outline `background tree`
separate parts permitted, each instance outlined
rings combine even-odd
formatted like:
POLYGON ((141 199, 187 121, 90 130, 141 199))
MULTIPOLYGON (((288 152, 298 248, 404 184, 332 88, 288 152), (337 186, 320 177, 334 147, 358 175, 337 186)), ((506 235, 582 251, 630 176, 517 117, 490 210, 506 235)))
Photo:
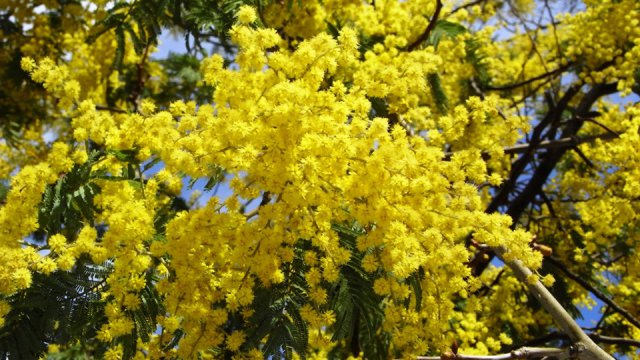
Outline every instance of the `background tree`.
POLYGON ((560 357, 609 358, 608 353, 634 355, 640 342, 639 274, 640 112, 634 92, 639 92, 640 4, 636 1, 439 1, 265 1, 161 0, 127 1, 6 1, 0 1, 0 105, 2 114, 0 240, 0 354, 10 358, 299 358, 460 358, 511 352, 511 357, 560 357), (162 30, 184 35, 187 52, 154 58, 162 30), (573 321, 597 298, 603 305, 594 326, 582 329, 573 321), (186 199, 190 188, 202 191, 202 199, 186 199))

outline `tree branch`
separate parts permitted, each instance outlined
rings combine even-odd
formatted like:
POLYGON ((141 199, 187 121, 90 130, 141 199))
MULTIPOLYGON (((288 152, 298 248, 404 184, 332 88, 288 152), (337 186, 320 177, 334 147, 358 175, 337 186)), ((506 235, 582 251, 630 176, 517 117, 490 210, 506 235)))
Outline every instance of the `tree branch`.
MULTIPOLYGON (((511 216, 515 225, 525 209, 540 191, 559 161, 568 150, 566 147, 562 148, 552 149, 538 166, 524 190, 511 202, 509 208, 506 213, 511 216)), ((616 91, 616 84, 603 84, 594 86, 590 91, 585 94, 578 105, 574 116, 575 120, 570 123, 562 133, 561 138, 574 138, 585 121, 580 119, 584 114, 588 113, 592 105, 602 96, 607 95, 616 91)))
MULTIPOLYGON (((531 278, 534 274, 520 260, 504 261, 504 254, 508 252, 505 246, 491 248, 495 254, 509 266, 522 284, 526 284, 530 292, 551 316, 559 327, 570 339, 576 345, 585 347, 581 358, 590 359, 613 359, 610 355, 598 346, 581 328, 544 285, 538 280, 531 282, 531 278)), ((510 203, 506 214, 512 218, 515 227, 526 208, 540 191, 557 164, 568 149, 563 147, 550 149, 544 159, 535 170, 523 191, 510 203)), ((574 113, 574 121, 570 122, 562 132, 561 138, 574 138, 584 123, 584 119, 594 103, 602 96, 612 93, 616 91, 616 83, 595 85, 582 97, 574 113)), ((579 90, 581 86, 574 86, 572 95, 569 90, 560 102, 535 129, 532 142, 534 146, 540 143, 543 128, 558 121, 570 100, 579 90)), ((475 264, 474 273, 478 274, 489 264, 490 260, 482 260, 475 264)), ((534 147, 529 147, 526 152, 519 160, 527 159, 527 163, 532 157, 534 147)), ((508 191, 504 196, 500 201, 508 201, 508 191)), ((520 174, 524 169, 526 164, 521 163, 520 174)), ((517 179, 510 179, 513 187, 517 179)), ((477 254, 476 258, 485 259, 477 254)), ((494 200, 491 205, 496 205, 494 200)))
POLYGON ((128 113, 128 111, 121 109, 118 108, 101 105, 96 105, 95 108, 96 110, 101 111, 107 111, 119 113, 124 113, 124 114, 128 113))
POLYGON ((632 346, 640 348, 640 340, 617 337, 606 336, 598 334, 590 334, 589 336, 595 341, 601 343, 609 344, 614 345, 625 345, 632 346))
POLYGON ((557 259, 553 257, 547 257, 546 259, 555 267, 564 273, 568 277, 590 292, 595 296, 606 304, 613 310, 618 313, 640 330, 640 321, 614 301, 608 297, 602 292, 587 282, 584 278, 573 272, 565 266, 557 259))
MULTIPOLYGON (((513 165, 508 179, 486 209, 489 214, 497 211, 500 206, 509 205, 505 213, 511 217, 515 227, 525 210, 535 198, 542 188, 560 160, 568 150, 568 147, 550 148, 546 155, 529 179, 525 187, 514 199, 510 200, 509 195, 515 188, 518 179, 533 157, 535 148, 542 142, 540 138, 545 127, 558 121, 568 105, 570 99, 579 91, 579 87, 571 87, 555 108, 551 110, 534 130, 531 142, 522 155, 513 165)), ((616 83, 595 85, 582 97, 575 111, 573 121, 569 122, 561 135, 561 139, 568 138, 574 138, 582 126, 593 104, 601 97, 616 92, 616 83)), ((480 250, 469 263, 472 268, 473 274, 477 276, 485 270, 492 258, 491 254, 480 250), (490 254, 486 258, 484 254, 490 254)))
MULTIPOLYGON (((539 142, 535 149, 545 149, 570 148, 585 143, 589 143, 599 139, 602 140, 611 140, 620 136, 610 133, 603 134, 581 137, 567 137, 554 140, 547 140, 539 142)), ((504 149, 505 154, 516 154, 525 152, 530 146, 530 144, 519 144, 504 149)))
MULTIPOLYGON (((525 150, 520 158, 513 163, 509 177, 492 200, 486 210, 489 214, 498 210, 498 208, 508 202, 508 195, 513 191, 518 179, 524 171, 527 165, 531 160, 533 156, 535 148, 542 140, 541 138, 545 128, 549 125, 559 121, 563 113, 575 95, 579 93, 581 87, 576 85, 569 88, 561 99, 554 108, 549 111, 546 115, 534 129, 531 136, 530 146, 525 150)), ((515 218, 514 223, 518 220, 515 218)))
POLYGON ((485 90, 500 91, 512 90, 519 87, 544 79, 548 77, 552 77, 562 73, 568 69, 572 64, 568 62, 567 64, 558 68, 529 79, 516 83, 500 86, 485 86, 485 90))
POLYGON ((606 359, 611 360, 614 358, 602 349, 590 338, 586 334, 570 315, 544 285, 538 280, 531 282, 530 279, 534 274, 519 260, 510 261, 508 262, 504 260, 504 254, 508 251, 504 246, 500 246, 493 249, 496 255, 508 265, 522 284, 526 284, 530 292, 551 316, 559 327, 569 338, 574 344, 582 349, 580 358, 587 359, 606 359))
POLYGON ((135 86, 129 98, 134 107, 134 112, 137 112, 139 107, 139 99, 142 94, 144 87, 146 79, 144 77, 144 68, 146 64, 148 56, 150 45, 149 41, 145 47, 143 55, 141 61, 136 66, 136 75, 137 81, 135 82, 135 86))
POLYGON ((440 356, 418 356, 416 360, 497 360, 520 359, 528 359, 549 357, 553 358, 562 359, 573 358, 582 352, 582 348, 579 346, 571 346, 565 349, 559 348, 531 347, 523 347, 508 353, 493 355, 474 355, 454 354, 450 352, 445 353, 440 356))
POLYGON ((443 5, 441 0, 436 0, 436 8, 434 13, 426 29, 413 43, 408 46, 407 50, 412 51, 416 49, 420 44, 427 40, 430 34, 435 27, 442 9, 443 5))
MULTIPOLYGON (((602 335, 595 333, 591 333, 587 335, 594 341, 598 343, 614 345, 621 345, 632 346, 640 348, 640 340, 617 337, 608 336, 602 335)), ((558 332, 552 332, 541 337, 526 342, 524 346, 532 346, 541 345, 551 341, 558 340, 569 340, 569 337, 565 334, 558 332)))
POLYGON ((256 208, 248 213, 245 214, 247 220, 257 215, 262 207, 267 204, 271 201, 271 193, 267 191, 262 194, 262 198, 260 202, 256 208))
MULTIPOLYGON (((506 154, 518 154, 527 152, 530 149, 536 150, 545 149, 572 148, 584 143, 589 143, 599 139, 602 140, 611 140, 619 137, 619 135, 612 133, 606 133, 602 134, 582 137, 569 137, 552 140, 547 140, 541 141, 536 145, 534 146, 530 143, 519 144, 509 147, 505 147, 503 151, 506 154)), ((456 151, 451 151, 449 152, 445 152, 445 159, 450 158, 456 151)))
POLYGON ((460 6, 454 9, 446 15, 449 16, 450 16, 461 10, 469 8, 487 1, 488 0, 476 0, 460 6))

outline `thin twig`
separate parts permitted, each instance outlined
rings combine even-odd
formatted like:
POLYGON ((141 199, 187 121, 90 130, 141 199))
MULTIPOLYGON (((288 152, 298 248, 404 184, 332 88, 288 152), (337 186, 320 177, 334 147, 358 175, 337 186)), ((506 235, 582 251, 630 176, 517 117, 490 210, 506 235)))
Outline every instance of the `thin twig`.
POLYGON ((606 336, 598 334, 590 334, 589 336, 596 342, 609 344, 616 345, 625 345, 634 346, 640 348, 640 340, 617 337, 606 336))
POLYGON ((597 330, 600 329, 600 328, 606 319, 610 314, 611 311, 609 307, 607 306, 605 306, 602 315, 595 326, 596 331, 597 330))
POLYGON ((113 107, 101 105, 96 105, 95 108, 96 110, 101 111, 109 111, 119 113, 124 113, 124 114, 128 113, 128 111, 121 109, 113 107))
POLYGON ((558 269, 562 271, 566 276, 576 282, 610 307, 614 311, 618 313, 640 330, 640 321, 619 305, 599 290, 584 280, 584 278, 573 272, 565 266, 557 259, 553 257, 547 257, 548 261, 558 269))
POLYGON ((520 82, 501 86, 486 86, 485 88, 486 90, 499 91, 512 90, 519 87, 544 79, 548 77, 553 77, 566 71, 573 64, 569 63, 565 65, 558 68, 539 75, 520 82))
POLYGON ((584 161, 587 166, 593 169, 597 168, 596 167, 590 159, 588 159, 586 155, 577 147, 573 147, 572 150, 576 152, 580 158, 584 161))
POLYGON ((544 6, 547 11, 548 14, 550 19, 550 24, 553 30, 553 34, 556 45, 556 48, 558 57, 564 57, 564 56, 557 33, 557 28, 556 24, 554 20, 555 17, 551 8, 549 4, 548 0, 544 0, 544 6))
POLYGON ((426 29, 413 43, 408 46, 407 51, 411 51, 415 50, 418 46, 428 39, 429 36, 435 27, 442 9, 443 5, 441 0, 437 0, 436 4, 436 8, 432 17, 426 29))
MULTIPOLYGON (((517 154, 524 153, 531 149, 537 150, 544 149, 549 149, 570 148, 585 143, 589 143, 599 139, 602 140, 609 140, 617 138, 618 136, 611 133, 605 133, 603 134, 580 137, 570 137, 553 140, 547 140, 541 141, 534 146, 530 143, 520 144, 504 148, 503 150, 505 154, 517 154)), ((449 159, 456 151, 451 152, 445 152, 445 159, 449 159)))
POLYGON ((504 266, 490 284, 485 284, 480 288, 473 293, 474 296, 483 296, 487 294, 491 289, 494 286, 499 282, 501 278, 505 271, 505 270, 504 266))
MULTIPOLYGON (((591 333, 587 335, 594 341, 598 343, 614 345, 625 345, 632 346, 640 348, 640 340, 617 337, 607 336, 596 333, 591 333)), ((535 339, 526 342, 524 346, 532 346, 541 345, 552 341, 561 340, 569 340, 569 337, 565 334, 558 332, 552 332, 550 333, 535 339)))
POLYGON ((584 121, 593 123, 602 128, 606 131, 617 136, 621 135, 617 132, 611 129, 605 125, 599 122, 592 117, 588 117, 590 118, 580 119, 578 119, 584 121))
POLYGON ((267 191, 263 193, 261 201, 257 207, 253 210, 248 213, 245 214, 247 220, 257 215, 262 207, 267 204, 271 201, 271 193, 267 191))
POLYGON ((460 6, 454 9, 446 15, 449 16, 450 16, 461 10, 469 8, 487 1, 488 0, 476 0, 460 6))
POLYGON ((134 112, 137 112, 139 107, 139 99, 142 94, 143 89, 145 84, 144 72, 144 68, 147 61, 149 50, 151 44, 147 43, 145 47, 143 55, 141 61, 136 65, 137 69, 136 75, 137 79, 135 86, 131 94, 129 99, 132 103, 134 107, 134 112))

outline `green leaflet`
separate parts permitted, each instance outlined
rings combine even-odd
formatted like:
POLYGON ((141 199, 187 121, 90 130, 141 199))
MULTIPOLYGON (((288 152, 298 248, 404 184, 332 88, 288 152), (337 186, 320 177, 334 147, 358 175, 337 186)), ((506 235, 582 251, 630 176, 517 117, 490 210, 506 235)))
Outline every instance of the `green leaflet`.
POLYGON ((481 47, 481 43, 475 39, 472 39, 465 41, 466 57, 466 61, 470 63, 473 67, 475 72, 474 77, 479 83, 481 89, 487 86, 490 82, 490 77, 486 63, 484 62, 486 55, 482 52, 481 47))
POLYGON ((307 325, 300 315, 300 308, 308 301, 306 283, 302 270, 305 266, 302 257, 302 247, 308 247, 309 243, 301 240, 293 263, 289 264, 288 269, 285 273, 285 280, 282 284, 274 285, 268 288, 258 285, 254 288, 255 297, 253 307, 258 310, 248 321, 247 341, 243 347, 248 348, 261 348, 265 357, 281 358, 284 353, 286 358, 291 358, 294 351, 300 358, 305 359, 308 343, 308 330, 307 325))
POLYGON ((53 234, 62 233, 69 237, 77 233, 85 223, 93 223, 96 208, 93 204, 93 199, 100 191, 99 186, 91 181, 91 169, 99 156, 99 152, 93 152, 87 162, 81 165, 75 165, 69 173, 61 175, 59 179, 55 184, 46 187, 40 207, 38 222, 40 227, 36 232, 36 239, 41 240, 45 234, 53 234))
MULTIPOLYGON (((99 326, 104 320, 103 310, 104 304, 96 290, 110 270, 109 264, 95 265, 82 260, 69 272, 58 271, 48 276, 37 273, 33 273, 33 286, 6 299, 11 305, 12 309, 6 318, 6 325, 0 331, 0 358, 37 358, 46 348, 46 343, 63 343, 75 340, 83 340, 93 338, 99 326)), ((78 358, 82 358, 85 349, 94 348, 99 344, 83 343, 83 349, 74 348, 52 359, 78 358)))
POLYGON ((389 338, 380 331, 384 315, 382 305, 382 298, 373 291, 373 282, 376 274, 370 274, 364 271, 361 266, 361 261, 365 254, 358 251, 356 245, 357 237, 363 234, 363 229, 356 225, 334 224, 333 229, 339 234, 341 245, 351 251, 352 255, 350 261, 340 269, 340 278, 331 293, 330 306, 336 315, 333 340, 346 340, 347 348, 336 348, 333 352, 333 357, 338 358, 344 357, 356 350, 364 351, 365 358, 372 359, 384 359, 388 356, 389 338))
POLYGON ((438 110, 442 115, 446 115, 448 109, 449 103, 448 98, 442 86, 440 77, 436 72, 431 74, 427 75, 427 81, 438 110))
POLYGON ((454 38, 459 35, 463 34, 468 31, 463 25, 445 20, 438 20, 433 30, 429 35, 428 44, 433 46, 437 49, 439 43, 442 39, 446 37, 450 38, 454 38))

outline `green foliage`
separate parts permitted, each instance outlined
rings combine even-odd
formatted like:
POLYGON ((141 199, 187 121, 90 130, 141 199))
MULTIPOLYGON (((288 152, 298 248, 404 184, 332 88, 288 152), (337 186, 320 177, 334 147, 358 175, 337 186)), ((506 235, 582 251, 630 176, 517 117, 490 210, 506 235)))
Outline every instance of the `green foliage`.
POLYGON ((94 358, 84 347, 82 343, 77 344, 72 346, 60 352, 51 354, 47 354, 46 360, 89 360, 94 358))
MULTIPOLYGON (((560 303, 574 318, 581 319, 583 318, 579 308, 574 304, 573 300, 574 300, 569 291, 570 290, 569 286, 568 279, 560 276, 555 276, 555 284, 549 289, 554 296, 560 303)), ((544 261, 542 268, 540 271, 541 274, 546 274, 548 273, 553 274, 556 270, 548 261, 544 261)), ((529 296, 529 303, 534 309, 540 307, 540 305, 534 296, 529 296)), ((587 277, 591 277, 588 274, 587 277)))
POLYGON ((640 69, 638 69, 635 71, 634 78, 634 83, 632 87, 632 90, 636 95, 640 95, 640 69))
POLYGON ((253 5, 257 2, 261 4, 262 2, 258 1, 236 0, 224 0, 220 1, 216 0, 198 0, 194 1, 189 1, 189 6, 183 8, 179 14, 185 33, 185 38, 188 49, 191 49, 190 37, 193 38, 194 44, 197 48, 201 47, 201 42, 208 37, 213 37, 223 47, 226 52, 232 52, 235 47, 228 42, 227 33, 236 21, 235 14, 240 7, 246 4, 253 5))
POLYGON ((92 153, 88 161, 81 165, 75 165, 69 173, 60 175, 59 180, 54 184, 48 186, 44 193, 42 202, 39 209, 39 228, 36 234, 36 240, 42 240, 45 234, 53 234, 62 233, 71 238, 81 229, 85 222, 93 223, 95 210, 93 199, 100 191, 99 185, 90 181, 92 177, 91 168, 100 159, 100 153, 96 151, 92 153))
POLYGON ((23 55, 19 49, 14 49, 10 55, 10 59, 4 68, 0 69, 0 76, 3 86, 0 87, 0 113, 3 117, 0 123, 0 134, 5 141, 10 145, 15 145, 22 140, 23 129, 32 124, 38 119, 46 118, 46 113, 47 105, 41 102, 31 101, 25 101, 24 94, 28 94, 36 99, 40 99, 44 98, 44 94, 42 86, 32 81, 27 74, 20 68, 20 60, 23 55))
MULTIPOLYGON (((45 93, 42 85, 33 82, 26 72, 21 69, 20 62, 24 55, 21 47, 23 39, 28 39, 29 26, 20 22, 14 15, 8 4, 4 4, 0 11, 0 30, 2 54, 0 70, 0 113, 3 117, 0 121, 0 136, 12 147, 22 140, 22 136, 24 129, 40 120, 45 120, 50 116, 51 104, 45 100, 45 93)), ((46 9, 42 14, 48 17, 52 33, 56 32, 62 28, 62 20, 73 16, 66 11, 69 5, 79 4, 79 1, 59 1, 60 6, 52 9, 46 9)))
POLYGON ((384 99, 376 97, 373 97, 369 99, 369 100, 371 104, 370 118, 377 117, 387 117, 389 116, 388 105, 384 99))
MULTIPOLYGON (((7 324, 0 335, 0 355, 22 358, 38 357, 46 348, 47 343, 69 343, 75 340, 82 340, 82 347, 72 347, 50 358, 55 359, 81 358, 90 354, 99 354, 105 350, 105 344, 86 343, 85 339, 95 338, 96 332, 106 321, 104 310, 105 299, 101 298, 100 293, 109 289, 105 282, 112 269, 111 261, 101 265, 92 264, 88 257, 82 257, 79 263, 70 271, 57 271, 49 276, 35 273, 32 287, 7 299, 13 308, 7 319, 7 324)), ((32 238, 35 243, 44 241, 48 235, 62 233, 69 238, 73 238, 85 224, 94 224, 96 209, 92 200, 101 190, 93 180, 127 179, 138 188, 144 187, 140 177, 141 166, 135 157, 136 151, 104 151, 93 150, 87 162, 81 165, 75 165, 69 173, 61 175, 58 181, 45 190, 39 210, 39 227, 32 238), (104 171, 93 171, 93 166, 104 157, 107 153, 130 164, 116 177, 104 171)), ((133 334, 114 340, 123 345, 124 358, 130 358, 135 354, 137 337, 148 342, 150 334, 156 330, 156 317, 163 312, 162 301, 154 286, 159 279, 152 271, 146 274, 147 286, 138 294, 142 303, 139 309, 125 311, 135 324, 133 334)), ((175 198, 167 207, 159 210, 156 216, 156 226, 162 228, 179 211, 187 208, 185 203, 181 206, 176 205, 180 198, 175 198)), ((104 230, 103 225, 95 224, 100 238, 104 230)), ((150 162, 143 168, 147 170, 155 164, 150 162)))
POLYGON ((33 359, 45 351, 47 343, 63 343, 75 340, 82 340, 82 350, 95 349, 102 345, 90 343, 84 340, 93 338, 104 319, 103 311, 104 303, 97 288, 106 286, 104 281, 110 270, 109 264, 98 265, 92 264, 85 259, 79 263, 69 272, 58 271, 48 276, 35 272, 33 276, 33 286, 6 299, 11 305, 12 309, 6 318, 6 324, 0 331, 0 358, 33 359))
MULTIPOLYGON (((236 22, 235 14, 242 5, 249 5, 262 9, 273 1, 255 0, 146 0, 144 1, 119 1, 111 8, 107 16, 95 25, 94 31, 88 42, 93 42, 100 36, 109 31, 115 31, 118 45, 114 68, 121 69, 125 41, 129 39, 133 45, 136 52, 141 55, 149 44, 156 44, 163 27, 180 29, 185 35, 186 46, 189 51, 196 50, 203 51, 203 42, 211 42, 221 46, 227 52, 232 52, 234 47, 228 40, 228 31, 236 22)), ((290 8, 295 1, 289 0, 290 8)))
POLYGON ((363 350, 366 359, 385 359, 388 353, 390 339, 380 333, 383 319, 382 297, 373 291, 373 284, 376 274, 369 274, 361 268, 361 261, 365 254, 357 250, 356 243, 357 237, 363 234, 363 230, 355 224, 351 226, 335 224, 334 229, 340 236, 341 245, 351 251, 351 257, 349 262, 341 268, 339 279, 331 292, 329 303, 336 316, 336 322, 334 326, 334 335, 332 340, 337 341, 344 340, 345 346, 337 346, 332 352, 332 358, 344 358, 350 354, 356 354, 363 350))
POLYGON ((433 30, 429 35, 428 44, 433 46, 437 49, 441 39, 445 37, 450 38, 454 38, 459 35, 466 33, 467 29, 463 25, 445 20, 438 20, 433 30))
POLYGON ((113 65, 114 69, 121 69, 125 49, 126 35, 132 44, 137 54, 141 54, 147 51, 147 47, 152 44, 156 44, 163 25, 168 25, 170 19, 168 14, 165 10, 171 1, 167 0, 147 0, 143 1, 126 2, 124 1, 116 2, 110 10, 105 18, 98 22, 94 27, 93 34, 86 40, 92 44, 98 37, 113 29, 115 33, 118 46, 116 52, 116 56, 113 65))
MULTIPOLYGON (((77 340, 78 344, 59 353, 51 355, 48 359, 78 359, 89 358, 104 353, 107 344, 86 339, 95 339, 97 332, 107 319, 104 314, 104 307, 106 300, 102 298, 101 293, 108 290, 106 279, 113 268, 110 260, 101 265, 94 265, 88 258, 83 257, 79 263, 70 271, 58 271, 48 276, 35 272, 33 279, 33 286, 6 299, 11 305, 12 309, 6 318, 6 325, 0 330, 0 357, 24 359, 36 358, 44 352, 48 343, 60 344, 71 343, 77 340)), ((128 359, 135 355, 138 337, 146 341, 156 329, 156 317, 164 312, 161 299, 154 286, 158 279, 154 273, 148 273, 147 278, 147 285, 139 294, 141 306, 135 310, 126 310, 127 315, 134 321, 134 329, 131 335, 118 338, 114 342, 123 346, 123 358, 128 359)))
MULTIPOLYGON (((328 294, 328 302, 320 307, 321 311, 333 310, 336 320, 332 327, 333 339, 338 345, 329 353, 330 358, 340 359, 354 353, 364 352, 365 359, 385 359, 388 353, 390 339, 380 332, 384 315, 381 297, 373 291, 373 282, 378 274, 369 274, 361 268, 361 261, 365 254, 356 249, 356 238, 364 233, 357 225, 348 225, 334 224, 334 230, 339 234, 341 245, 351 252, 350 262, 340 268, 339 278, 328 294)), ((309 302, 304 274, 308 267, 303 260, 304 252, 313 248, 310 241, 300 239, 295 248, 295 256, 292 263, 288 264, 284 282, 270 287, 258 285, 255 289, 254 307, 265 310, 256 313, 247 321, 249 325, 247 329, 248 339, 245 345, 246 349, 257 347, 262 349, 265 357, 279 358, 284 354, 286 358, 291 358, 293 352, 304 358, 308 341, 307 327, 300 314, 301 307, 309 302)), ((241 323, 232 320, 229 325, 229 331, 239 327, 241 323)), ((420 292, 419 286, 415 290, 420 292)))
MULTIPOLYGON (((230 63, 237 50, 228 40, 229 31, 236 22, 235 14, 242 5, 253 5, 261 18, 253 26, 262 26, 264 9, 276 0, 120 0, 110 2, 104 16, 93 28, 89 44, 106 34, 114 35, 116 46, 112 64, 124 86, 107 90, 106 105, 113 108, 129 102, 132 107, 111 113, 117 124, 125 115, 115 113, 137 111, 140 98, 150 98, 160 109, 167 108, 173 100, 192 100, 199 104, 212 102, 213 88, 202 85, 201 58, 209 55, 205 45, 212 44, 230 63), (146 57, 150 46, 156 44, 163 28, 184 34, 189 54, 170 54, 166 59, 154 60, 146 57), (160 87, 144 86, 156 64, 161 65, 161 79, 150 79, 160 87), (143 56, 139 64, 124 64, 130 49, 143 56)), ((342 247, 350 251, 349 261, 340 267, 337 282, 322 282, 322 288, 328 291, 326 303, 318 304, 311 301, 305 274, 311 268, 304 260, 306 251, 324 252, 305 239, 280 245, 291 246, 294 256, 292 261, 281 266, 285 280, 276 284, 253 284, 253 312, 231 311, 223 330, 227 335, 242 330, 248 337, 241 350, 260 349, 266 358, 305 358, 309 345, 309 327, 303 319, 306 307, 311 306, 320 314, 331 312, 336 322, 325 328, 336 344, 328 357, 340 359, 363 352, 366 359, 384 359, 400 354, 390 354, 391 336, 383 327, 385 307, 394 301, 373 291, 376 279, 393 277, 393 273, 365 271, 361 265, 365 255, 379 256, 380 247, 359 251, 356 242, 366 231, 355 223, 332 224, 342 247)), ((103 306, 115 296, 106 294, 109 290, 107 279, 113 270, 113 258, 102 264, 93 264, 87 254, 83 254, 78 263, 69 271, 58 270, 47 277, 33 269, 33 286, 1 300, 7 300, 12 308, 0 333, 0 358, 36 358, 44 353, 48 343, 63 343, 69 346, 60 353, 49 355, 50 359, 79 359, 100 358, 109 346, 122 345, 125 360, 136 355, 136 340, 149 341, 156 329, 156 319, 166 313, 156 286, 160 280, 151 266, 145 273, 147 286, 138 292, 142 305, 135 310, 120 308, 134 323, 134 331, 105 345, 95 340, 96 332, 107 322, 103 306)), ((98 229, 98 244, 109 227, 95 220, 100 211, 93 203, 103 181, 116 181, 131 185, 143 196, 158 196, 164 206, 153 210, 155 235, 143 244, 166 241, 166 225, 181 211, 189 210, 189 203, 160 184, 158 193, 145 195, 145 171, 151 172, 162 161, 157 157, 148 162, 140 162, 138 149, 112 150, 88 142, 87 147, 93 150, 88 161, 62 173, 54 184, 47 186, 38 209, 38 229, 23 246, 32 246, 42 253, 49 251, 46 241, 52 234, 63 234, 72 242, 82 228, 88 225, 98 229), (118 174, 96 169, 96 163, 112 156, 125 166, 118 174)), ((494 91, 505 98, 523 89, 502 90, 492 87, 482 40, 467 36, 469 29, 460 24, 440 19, 428 27, 431 31, 422 45, 442 50, 444 40, 459 41, 466 49, 466 58, 459 61, 472 67, 472 75, 463 81, 463 91, 456 100, 444 90, 457 87, 446 82, 447 68, 425 75, 431 94, 417 94, 421 106, 435 106, 434 122, 457 104, 464 104, 468 97, 494 91)), ((46 119, 56 110, 42 94, 42 87, 29 80, 19 66, 20 46, 7 53, 8 62, 0 77, 5 85, 0 92, 0 110, 5 116, 0 128, 8 145, 21 141, 25 127, 37 119, 46 119), (14 101, 16 93, 30 96, 14 101)), ((506 200, 499 204, 500 210, 525 191, 530 180, 536 178, 537 164, 554 151, 551 147, 533 156, 525 175, 517 174, 501 189, 493 186, 485 193, 487 200, 503 189, 506 200)), ((634 254, 634 247, 628 243, 636 233, 621 231, 615 245, 592 244, 577 232, 594 230, 586 226, 573 228, 565 241, 581 250, 595 245, 605 259, 615 253, 634 254)), ((411 293, 401 306, 422 310, 424 271, 420 268, 404 280, 396 280, 411 289, 411 293)), ((570 279, 558 277, 551 293, 572 316, 580 318, 580 311, 573 303, 570 279)), ((546 318, 526 329, 531 333, 518 333, 516 323, 505 322, 501 330, 516 342, 547 333, 550 329, 546 318)), ((370 117, 386 117, 392 126, 400 120, 399 115, 390 112, 390 98, 366 97, 371 103, 370 117)), ((589 263, 576 272, 608 297, 614 296, 605 285, 596 281, 603 269, 589 263)), ((570 168, 582 175, 599 175, 592 165, 567 161, 553 168, 559 174, 570 168)), ((225 180, 225 169, 210 164, 203 189, 210 190, 225 180)), ((5 34, 22 35, 24 25, 13 20, 11 15, 1 13, 0 30, 5 34)), ((382 36, 369 36, 359 33, 359 49, 361 57, 386 39, 382 36)), ((71 127, 60 126, 60 140, 70 139, 75 115, 72 110, 55 120, 71 127)), ((578 114, 596 118, 600 113, 577 114, 575 100, 558 112, 562 119, 576 120, 578 114)), ((473 299, 463 299, 461 294, 447 299, 456 311, 470 310, 473 299)), ((631 335, 632 330, 619 322, 600 326, 599 331, 631 335)), ((64 10, 45 13, 54 33, 65 20, 64 10)), ((331 16, 327 31, 336 38, 343 26, 353 26, 331 16)), ((525 207, 531 209, 529 218, 538 217, 536 199, 545 190, 535 189, 525 207)), ((543 118, 557 105, 550 101, 537 112, 525 113, 522 117, 543 118)), ((559 96, 565 85, 559 81, 558 94, 540 93, 513 105, 527 108, 529 100, 554 95, 559 96)), ((203 350, 217 357, 230 358, 236 354, 222 347, 203 350)), ((277 1, 285 12, 304 5, 301 0, 277 1)), ((301 38, 289 37, 286 29, 276 29, 292 50, 301 38)), ((537 139, 553 142, 566 121, 537 139)), ((164 350, 176 347, 185 334, 178 328, 164 350)), ((523 296, 514 301, 526 302, 533 315, 541 308, 532 298, 523 296)), ((320 90, 327 90, 338 75, 333 72, 325 78, 320 90)), ((225 300, 205 304, 203 310, 226 307, 225 300)), ((4 201, 10 184, 4 180, 0 185, 0 201, 4 201)), ((184 172, 177 172, 191 190, 199 179, 190 180, 184 172)), ((58 0, 59 7, 83 5, 80 1, 58 0)), ((558 274, 546 260, 540 272, 558 274)), ((473 119, 474 132, 482 133, 484 124, 473 119)), ((153 266, 170 259, 153 254, 153 266)), ((632 90, 640 95, 640 70, 632 90)), ((487 296, 499 282, 499 276, 492 285, 485 285, 487 296)), ((483 158, 489 167, 502 160, 483 158)), ((519 215, 514 217, 514 228, 523 224, 519 215)), ((70 54, 65 53, 52 56, 57 62, 70 54)), ((244 280, 256 275, 249 267, 244 280)), ((346 76, 345 87, 352 89, 351 79, 346 76)), ((261 146, 253 149, 272 151, 272 147, 261 146)), ((220 115, 225 104, 219 104, 216 110, 220 115)), ((144 117, 136 115, 127 120, 137 121, 144 117)), ((505 158, 503 164, 507 173, 509 159, 505 158)), ((532 145, 528 150, 531 154, 539 150, 532 145)), ((170 126, 180 125, 178 116, 170 126)), ((561 250, 566 243, 553 243, 561 250)), ((366 228, 377 226, 374 219, 366 228)), ((496 146, 511 146, 506 141, 496 146)), ((374 142, 372 152, 381 144, 374 142)), ((316 206, 306 204, 306 211, 316 206)), ((181 135, 196 133, 188 130, 181 135)))
MULTIPOLYGON (((472 38, 472 39, 465 41, 466 55, 466 61, 472 65, 474 70, 473 81, 477 81, 479 83, 477 85, 482 89, 486 88, 490 82, 490 77, 486 63, 483 61, 486 59, 486 55, 482 51, 480 42, 472 38)), ((473 94, 478 89, 475 89, 475 85, 471 85, 473 94)))
MULTIPOLYGON (((463 25, 445 20, 438 20, 433 30, 429 35, 427 42, 427 44, 432 46, 437 50, 440 41, 444 38, 448 38, 453 39, 462 34, 466 33, 467 29, 463 25)), ((445 92, 442 86, 440 75, 436 73, 432 73, 427 76, 427 81, 436 106, 440 114, 446 115, 449 107, 449 101, 445 92)))
POLYGON ((152 96, 158 106, 167 108, 169 104, 177 99, 197 101, 195 102, 202 104, 210 102, 213 94, 213 87, 201 84, 202 79, 202 75, 200 71, 200 59, 196 56, 189 54, 183 54, 169 53, 168 57, 157 61, 162 66, 167 77, 167 81, 162 84, 162 88, 156 94, 152 94, 152 96))
POLYGON ((5 181, 0 181, 0 204, 4 204, 10 188, 7 182, 5 181))
POLYGON ((436 72, 431 74, 427 75, 427 79, 432 96, 435 102, 437 108, 440 113, 444 115, 448 112, 449 102, 447 96, 442 86, 440 77, 436 72))
POLYGON ((155 285, 159 279, 154 273, 150 272, 147 274, 146 285, 139 294, 140 302, 140 307, 135 310, 127 310, 126 313, 134 321, 134 328, 131 333, 116 340, 119 343, 123 345, 123 358, 126 359, 132 358, 137 352, 137 339, 139 338, 146 342, 150 341, 150 336, 156 329, 156 317, 164 313, 164 308, 162 304, 162 300, 155 287, 155 285))
MULTIPOLYGON (((284 354, 287 358, 292 358, 293 351, 304 360, 308 344, 308 332, 306 323, 300 315, 300 309, 308 300, 306 282, 302 271, 305 267, 303 259, 303 249, 309 247, 310 242, 301 240, 296 248, 295 258, 287 267, 283 283, 268 287, 257 285, 254 290, 255 298, 253 303, 256 308, 264 310, 256 312, 248 321, 246 349, 261 348, 266 358, 272 357, 279 358, 284 354), (266 341, 262 346, 261 343, 266 337, 266 341)), ((234 325, 230 324, 229 329, 235 329, 234 325)))
POLYGON ((23 124, 16 120, 10 119, 2 124, 2 137, 10 144, 20 141, 22 126, 23 128, 23 124))

